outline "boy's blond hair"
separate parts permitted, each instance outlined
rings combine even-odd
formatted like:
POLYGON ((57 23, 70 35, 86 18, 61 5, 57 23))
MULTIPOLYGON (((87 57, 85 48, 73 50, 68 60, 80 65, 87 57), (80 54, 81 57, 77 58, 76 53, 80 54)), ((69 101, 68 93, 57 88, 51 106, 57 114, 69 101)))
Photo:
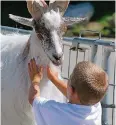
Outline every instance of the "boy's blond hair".
POLYGON ((96 65, 92 63, 87 61, 83 61, 83 62, 78 63, 74 69, 72 75, 71 73, 70 79, 71 85, 77 93, 79 97, 81 104, 86 105, 90 105, 95 104, 100 101, 103 97, 108 87, 108 79, 107 74, 102 70, 104 69, 102 69, 96 65))

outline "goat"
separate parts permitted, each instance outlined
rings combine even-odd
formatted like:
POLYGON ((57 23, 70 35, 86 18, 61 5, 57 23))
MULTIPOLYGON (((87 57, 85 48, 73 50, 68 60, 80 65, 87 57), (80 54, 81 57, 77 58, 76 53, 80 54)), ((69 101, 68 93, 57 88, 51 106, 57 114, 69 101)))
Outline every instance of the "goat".
MULTIPOLYGON (((48 6, 44 0, 34 0, 32 1, 27 1, 27 7, 29 11, 32 16, 32 19, 23 18, 18 16, 10 15, 10 18, 22 24, 27 25, 33 27, 33 30, 30 36, 28 35, 13 34, 13 35, 1 35, 2 42, 1 43, 1 79, 2 87, 1 85, 2 99, 1 113, 2 117, 2 125, 34 125, 35 121, 33 116, 31 107, 29 103, 28 102, 28 90, 30 83, 29 77, 28 74, 27 65, 30 59, 34 57, 36 60, 37 64, 41 64, 45 66, 47 65, 51 65, 51 67, 57 67, 54 69, 58 70, 57 66, 61 65, 63 60, 62 40, 62 36, 66 28, 66 25, 70 25, 74 23, 78 23, 85 20, 85 18, 72 18, 68 17, 64 18, 62 17, 67 7, 68 7, 69 1, 50 1, 48 6)), ((46 98, 49 99, 53 99, 62 102, 64 101, 64 97, 56 88, 47 78, 45 70, 43 74, 43 79, 40 84, 41 94, 41 96, 46 98)))

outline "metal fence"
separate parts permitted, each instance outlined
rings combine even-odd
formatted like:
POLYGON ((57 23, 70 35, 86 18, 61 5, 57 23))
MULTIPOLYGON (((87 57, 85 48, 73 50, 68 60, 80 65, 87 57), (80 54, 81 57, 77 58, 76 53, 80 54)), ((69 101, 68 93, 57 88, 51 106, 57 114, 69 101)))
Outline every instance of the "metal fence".
POLYGON ((71 38, 63 37, 66 42, 65 41, 63 46, 64 52, 64 63, 61 69, 62 69, 63 78, 68 79, 76 63, 77 63, 84 60, 90 61, 97 64, 104 69, 107 73, 109 77, 109 87, 107 92, 104 98, 101 102, 102 106, 102 113, 103 111, 102 118, 102 125, 115 125, 116 109, 116 92, 115 85, 116 87, 115 72, 116 63, 115 60, 115 50, 116 50, 115 46, 115 42, 111 40, 110 41, 106 39, 101 39, 101 34, 100 32, 92 31, 81 31, 80 36, 78 37, 71 38), (86 32, 98 33, 98 38, 83 38, 82 35, 86 32), (68 50, 66 49, 68 48, 68 50), (66 47, 67 45, 67 48, 66 47))
MULTIPOLYGON (((75 65, 76 64, 81 61, 86 60, 90 61, 97 64, 103 68, 107 73, 109 77, 109 87, 107 92, 103 100, 101 101, 103 114, 102 115, 102 125, 115 125, 116 123, 115 119, 116 115, 116 88, 115 90, 116 85, 116 81, 115 76, 116 78, 115 69, 116 71, 115 53, 116 49, 114 40, 103 39, 101 38, 101 34, 100 32, 92 31, 81 31, 79 37, 64 37, 63 40, 64 60, 64 62, 62 66, 61 67, 62 75, 64 79, 68 80, 69 77, 75 65), (86 38, 82 37, 84 33, 89 32, 98 34, 98 38, 86 38)), ((1 33, 6 34, 7 34, 15 32, 23 34, 30 34, 31 32, 32 31, 23 30, 15 28, 5 27, 6 26, 1 26, 1 33)))

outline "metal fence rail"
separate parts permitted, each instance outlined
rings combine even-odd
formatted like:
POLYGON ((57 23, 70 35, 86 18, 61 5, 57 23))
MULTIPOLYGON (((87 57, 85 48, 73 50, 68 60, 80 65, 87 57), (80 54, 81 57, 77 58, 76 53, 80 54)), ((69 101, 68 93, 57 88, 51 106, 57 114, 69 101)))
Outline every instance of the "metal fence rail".
MULTIPOLYGON (((65 37, 63 38, 64 42, 63 41, 64 58, 64 62, 61 68, 63 78, 68 80, 69 77, 75 65, 76 64, 81 61, 84 60, 92 61, 92 62, 97 64, 103 68, 107 73, 109 76, 109 87, 107 92, 103 100, 101 101, 103 114, 102 115, 102 125, 115 125, 116 123, 115 119, 116 115, 116 81, 115 77, 116 73, 116 69, 115 52, 116 50, 114 41, 112 41, 101 39, 101 34, 100 32, 92 31, 81 31, 79 37, 65 37), (86 32, 98 33, 98 38, 85 38, 81 36, 86 32)), ((6 34, 15 32, 23 34, 29 34, 32 32, 30 31, 20 29, 1 26, 1 33, 6 34)))

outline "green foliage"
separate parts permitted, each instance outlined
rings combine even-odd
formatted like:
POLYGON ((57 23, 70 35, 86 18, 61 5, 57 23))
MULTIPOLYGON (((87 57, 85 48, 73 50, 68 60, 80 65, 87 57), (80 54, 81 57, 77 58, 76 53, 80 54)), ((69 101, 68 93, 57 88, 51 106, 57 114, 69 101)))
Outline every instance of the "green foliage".
MULTIPOLYGON (((102 36, 107 37, 115 37, 115 16, 116 14, 115 13, 110 15, 105 15, 99 19, 95 21, 90 21, 88 24, 84 25, 80 24, 82 25, 75 24, 75 25, 70 28, 72 29, 70 29, 66 32, 65 36, 78 36, 80 31, 83 30, 94 30, 101 31, 102 35, 102 36)), ((90 35, 89 33, 88 35, 90 35)))
POLYGON ((111 15, 107 15, 103 16, 100 20, 97 21, 100 23, 104 26, 106 27, 110 27, 109 21, 113 18, 112 17, 111 15))

